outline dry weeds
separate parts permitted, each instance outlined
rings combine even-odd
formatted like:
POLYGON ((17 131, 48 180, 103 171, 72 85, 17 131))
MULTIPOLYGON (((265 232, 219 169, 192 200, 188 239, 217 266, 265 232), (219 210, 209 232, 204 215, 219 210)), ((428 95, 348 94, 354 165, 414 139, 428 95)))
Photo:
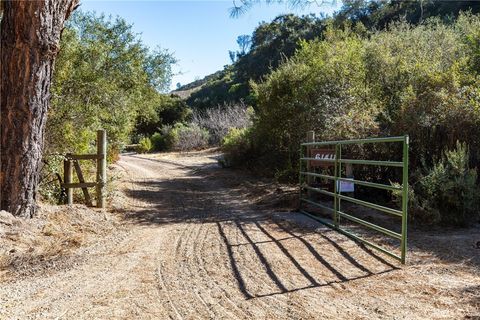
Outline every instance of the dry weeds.
POLYGON ((0 271, 4 280, 13 275, 26 274, 32 274, 55 262, 59 263, 74 253, 81 246, 86 247, 98 241, 102 237, 120 228, 120 221, 110 214, 104 211, 86 207, 82 205, 64 206, 55 206, 42 204, 38 216, 33 219, 28 220, 16 218, 7 212, 3 211, 0 217, 0 271))

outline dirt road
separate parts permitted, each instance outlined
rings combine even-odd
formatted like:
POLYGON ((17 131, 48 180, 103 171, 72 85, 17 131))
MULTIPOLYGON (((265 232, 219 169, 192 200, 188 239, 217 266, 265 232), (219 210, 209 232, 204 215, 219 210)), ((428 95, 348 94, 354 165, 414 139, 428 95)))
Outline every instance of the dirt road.
MULTIPOLYGON (((403 267, 300 215, 261 208, 253 202, 252 189, 240 173, 218 168, 215 153, 199 153, 140 156, 136 155, 123 156, 117 165, 124 173, 123 178, 125 211, 121 213, 125 223, 124 230, 117 236, 100 239, 97 245, 78 253, 78 263, 10 280, 0 284, 0 319, 316 319, 456 319, 480 317, 480 281, 478 251, 472 246, 458 253, 455 248, 472 244, 453 230, 452 237, 444 238, 432 233, 412 243, 411 265, 403 267), (440 252, 420 246, 430 240, 450 252, 440 252), (462 256, 464 251, 472 253, 474 257, 462 256)), ((472 230, 473 238, 480 234, 477 230, 472 230)))

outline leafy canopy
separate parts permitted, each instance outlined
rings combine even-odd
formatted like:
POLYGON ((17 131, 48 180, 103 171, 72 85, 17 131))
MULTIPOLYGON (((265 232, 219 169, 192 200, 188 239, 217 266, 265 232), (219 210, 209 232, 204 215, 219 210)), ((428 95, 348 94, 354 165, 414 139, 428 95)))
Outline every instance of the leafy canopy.
POLYGON ((141 114, 150 114, 162 98, 161 92, 168 89, 172 73, 171 65, 176 61, 169 52, 158 48, 152 51, 141 42, 139 35, 133 32, 131 25, 121 18, 108 18, 103 15, 78 11, 73 15, 64 32, 62 40, 62 48, 57 61, 52 90, 52 104, 47 125, 47 143, 49 152, 87 152, 91 149, 96 129, 103 128, 107 130, 111 149, 116 151, 128 140, 136 118, 141 114))

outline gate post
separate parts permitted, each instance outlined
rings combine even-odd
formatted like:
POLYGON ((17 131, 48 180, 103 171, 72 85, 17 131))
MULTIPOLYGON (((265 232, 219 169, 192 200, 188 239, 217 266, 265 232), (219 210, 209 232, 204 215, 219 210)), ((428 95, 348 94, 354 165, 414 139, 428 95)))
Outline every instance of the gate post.
POLYGON ((97 133, 97 175, 96 179, 97 203, 97 208, 105 208, 105 189, 107 177, 106 174, 106 157, 107 149, 106 130, 98 130, 97 133))
POLYGON ((333 218, 335 227, 338 228, 339 226, 339 218, 338 211, 340 210, 339 205, 340 207, 340 200, 338 196, 340 193, 339 178, 341 175, 341 161, 340 163, 341 151, 340 146, 339 144, 335 144, 335 153, 334 174, 334 211, 333 218))
MULTIPOLYGON (((307 142, 315 142, 315 132, 313 131, 308 131, 307 134, 307 142)), ((312 147, 308 145, 306 149, 307 153, 306 157, 311 157, 310 151, 312 147)), ((311 168, 311 162, 309 161, 307 161, 307 172, 309 172, 311 168)), ((307 179, 309 183, 312 177, 308 177, 307 179)))
POLYGON ((408 210, 408 188, 409 190, 408 181, 408 176, 409 154, 409 136, 405 134, 403 144, 403 153, 402 160, 403 164, 402 181, 402 226, 401 233, 402 231, 401 244, 401 263, 404 264, 406 263, 407 239, 407 232, 408 210))
POLYGON ((69 158, 69 154, 67 154, 65 159, 64 160, 64 183, 66 186, 65 188, 67 197, 66 202, 66 204, 71 205, 73 204, 73 188, 69 188, 69 186, 68 185, 72 183, 72 174, 73 176, 72 164, 71 160, 69 158))

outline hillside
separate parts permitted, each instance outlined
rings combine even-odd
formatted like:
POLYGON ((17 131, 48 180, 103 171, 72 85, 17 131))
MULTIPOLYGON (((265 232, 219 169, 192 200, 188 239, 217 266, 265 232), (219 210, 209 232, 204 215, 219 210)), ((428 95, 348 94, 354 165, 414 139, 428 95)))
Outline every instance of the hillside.
POLYGON ((421 24, 432 18, 437 18, 448 23, 455 20, 461 11, 468 11, 472 13, 480 13, 480 1, 376 1, 348 0, 343 2, 343 7, 331 17, 310 15, 305 16, 285 15, 277 17, 273 21, 261 23, 250 36, 238 36, 248 40, 246 44, 238 42, 241 47, 237 52, 230 52, 236 57, 234 62, 223 69, 194 82, 185 85, 173 92, 183 98, 191 108, 204 109, 242 100, 252 105, 256 104, 250 85, 251 81, 260 82, 280 65, 291 58, 300 47, 301 41, 310 41, 314 39, 324 39, 326 27, 330 25, 355 29, 359 34, 375 30, 384 30, 390 25, 401 20, 413 25, 421 24))

